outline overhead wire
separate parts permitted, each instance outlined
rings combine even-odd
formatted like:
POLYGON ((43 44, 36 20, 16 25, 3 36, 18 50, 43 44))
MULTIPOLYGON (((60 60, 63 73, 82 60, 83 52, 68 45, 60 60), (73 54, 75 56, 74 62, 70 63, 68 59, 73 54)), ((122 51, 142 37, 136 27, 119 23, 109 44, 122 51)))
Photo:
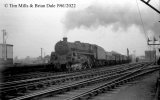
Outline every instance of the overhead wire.
POLYGON ((140 18, 141 23, 143 28, 143 31, 146 37, 147 40, 148 38, 147 33, 146 33, 144 25, 141 14, 140 9, 138 3, 138 1, 136 0, 136 4, 137 4, 138 11, 140 18))
MULTIPOLYGON (((146 33, 145 28, 142 17, 138 3, 138 1, 136 0, 137 7, 139 16, 140 16, 140 20, 143 28, 143 31, 145 35, 147 43, 148 45, 149 40, 148 42, 149 38, 147 35, 147 31, 146 33)), ((151 49, 149 45, 148 46, 148 48, 151 49)))

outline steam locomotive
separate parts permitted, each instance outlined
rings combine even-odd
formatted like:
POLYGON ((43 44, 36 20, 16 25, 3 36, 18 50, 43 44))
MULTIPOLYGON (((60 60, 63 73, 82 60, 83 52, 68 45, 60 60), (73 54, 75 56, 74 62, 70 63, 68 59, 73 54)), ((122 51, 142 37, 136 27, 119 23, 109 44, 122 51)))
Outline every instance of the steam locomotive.
POLYGON ((50 64, 54 65, 54 69, 61 71, 68 70, 79 70, 96 67, 108 65, 112 65, 119 64, 128 63, 128 61, 129 61, 127 56, 119 54, 120 53, 114 52, 115 51, 109 52, 105 51, 102 47, 99 46, 94 44, 84 43, 83 43, 79 41, 72 42, 68 42, 66 37, 64 37, 62 42, 60 39, 60 41, 56 43, 55 48, 55 52, 53 52, 51 53, 50 64))

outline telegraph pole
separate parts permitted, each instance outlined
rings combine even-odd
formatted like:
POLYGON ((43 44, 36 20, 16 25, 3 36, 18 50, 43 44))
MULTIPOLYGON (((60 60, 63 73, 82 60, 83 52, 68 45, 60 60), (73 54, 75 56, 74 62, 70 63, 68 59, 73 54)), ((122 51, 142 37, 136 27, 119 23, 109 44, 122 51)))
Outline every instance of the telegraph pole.
POLYGON ((3 34, 3 45, 5 42, 5 38, 4 40, 6 30, 4 29, 2 30, 3 34))
POLYGON ((6 49, 7 51, 6 44, 6 39, 5 38, 6 34, 6 30, 4 29, 2 30, 3 34, 3 44, 2 49, 3 47, 2 52, 2 56, 4 60, 7 60, 7 53, 6 49))
POLYGON ((41 61, 43 57, 43 48, 41 48, 41 61))

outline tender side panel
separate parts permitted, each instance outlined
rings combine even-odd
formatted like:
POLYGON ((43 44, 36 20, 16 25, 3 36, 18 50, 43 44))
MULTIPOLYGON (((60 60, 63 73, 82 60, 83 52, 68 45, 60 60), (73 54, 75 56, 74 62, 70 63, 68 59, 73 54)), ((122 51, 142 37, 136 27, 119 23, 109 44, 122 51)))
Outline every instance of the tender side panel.
POLYGON ((106 58, 106 53, 104 49, 102 47, 98 46, 97 47, 97 59, 100 60, 105 60, 106 58))

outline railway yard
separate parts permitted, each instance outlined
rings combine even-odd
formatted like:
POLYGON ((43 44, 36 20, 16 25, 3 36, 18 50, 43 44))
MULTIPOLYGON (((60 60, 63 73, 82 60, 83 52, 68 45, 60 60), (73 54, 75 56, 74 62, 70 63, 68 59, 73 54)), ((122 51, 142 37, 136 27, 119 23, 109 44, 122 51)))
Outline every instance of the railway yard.
MULTIPOLYGON (((116 100, 120 98, 122 99, 130 100, 128 98, 132 100, 136 97, 142 97, 138 94, 144 95, 144 98, 149 95, 140 93, 149 93, 146 87, 144 87, 146 90, 137 94, 135 91, 139 90, 139 88, 130 90, 131 91, 126 93, 131 93, 129 97, 125 97, 124 92, 117 92, 116 88, 120 89, 127 86, 130 87, 128 84, 136 81, 140 79, 144 79, 144 77, 153 73, 159 73, 159 67, 152 56, 153 61, 140 61, 136 60, 134 63, 129 56, 129 51, 127 48, 127 55, 122 54, 114 51, 109 52, 100 46, 93 44, 85 43, 78 41, 72 42, 68 42, 66 37, 64 37, 63 40, 58 41, 55 46, 55 51, 51 52, 50 59, 48 63, 34 64, 13 64, 8 60, 3 59, 5 63, 2 64, 4 68, 1 73, 0 81, 1 79, 0 88, 1 100, 72 100, 105 99, 107 98, 112 100, 116 100), (115 91, 114 96, 108 98, 106 95, 110 93, 111 91, 115 91)), ((157 80, 154 85, 154 89, 152 96, 154 96, 155 100, 158 100, 159 96, 159 84, 158 77, 155 76, 153 79, 157 80)), ((143 81, 139 83, 145 83, 143 81)), ((153 56, 155 53, 153 51, 153 56)), ((145 84, 142 87, 147 85, 145 84)))
POLYGON ((0 16, 0 26, 1 30, 0 39, 0 100, 160 100, 160 30, 159 25, 160 15, 160 0, 98 0, 33 0, 14 0, 1 0, 0 12, 2 13, 0 16), (74 5, 74 7, 64 7, 64 5, 74 5), (54 5, 63 5, 63 7, 57 7, 54 5), (48 7, 49 4, 55 7, 48 7), (33 5, 38 5, 38 7, 34 7, 33 5))
MULTIPOLYGON (((113 65, 112 67, 103 67, 84 70, 79 71, 59 72, 54 73, 50 72, 35 72, 24 74, 18 75, 6 76, 4 81, 0 84, 1 86, 1 99, 4 100, 32 100, 30 99, 39 100, 85 100, 89 99, 98 100, 106 100, 107 96, 106 95, 112 92, 117 91, 116 88, 121 88, 126 87, 126 83, 127 84, 133 83, 138 80, 140 80, 144 77, 153 73, 157 73, 159 69, 159 67, 153 63, 149 62, 141 62, 137 63, 133 63, 117 65, 113 65)), ((117 95, 112 97, 114 97, 114 99, 109 96, 110 100, 117 100, 115 97, 119 98, 119 92, 111 94, 117 95)), ((140 100, 138 99, 133 99, 133 98, 130 100, 140 100)), ((131 93, 132 95, 132 91, 131 89, 131 93)), ((155 91, 155 95, 156 97, 156 93, 155 91)), ((128 84, 127 86, 130 87, 128 84)), ((121 91, 121 89, 118 90, 121 91)), ((122 99, 122 94, 121 97, 122 99)), ((128 100, 130 99, 125 99, 128 100)))
POLYGON ((160 0, 125 0, 121 1, 115 0, 53 0, 32 0, 16 0, 13 2, 9 2, 12 0, 2 0, 0 8, 1 8, 0 23, 1 32, 0 37, 0 100, 160 100, 160 30, 159 25, 160 15, 160 0), (64 5, 75 5, 75 7, 64 7, 64 5), (44 7, 35 7, 32 5, 41 5, 44 7), (63 5, 63 7, 57 7, 54 5, 63 5), (54 7, 43 6, 45 5, 53 5, 54 7))

